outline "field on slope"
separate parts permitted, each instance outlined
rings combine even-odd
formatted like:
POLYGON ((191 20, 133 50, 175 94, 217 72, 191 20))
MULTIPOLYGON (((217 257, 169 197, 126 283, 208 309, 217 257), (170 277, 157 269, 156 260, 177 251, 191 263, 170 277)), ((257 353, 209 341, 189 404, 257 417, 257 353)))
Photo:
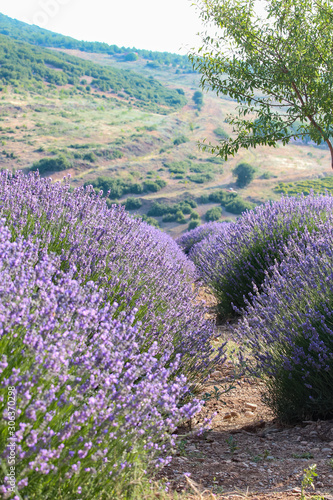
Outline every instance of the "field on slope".
MULTIPOLYGON (((2 88, 0 100, 0 127, 1 135, 0 162, 1 168, 29 170, 33 163, 45 158, 56 158, 63 154, 71 163, 73 167, 58 173, 44 173, 60 180, 67 173, 71 174, 73 187, 93 182, 98 178, 118 179, 120 183, 153 184, 161 180, 159 190, 143 190, 140 194, 127 193, 117 197, 115 201, 124 202, 128 197, 141 199, 142 206, 129 212, 146 215, 154 202, 174 205, 185 200, 194 200, 199 205, 193 209, 199 216, 199 222, 205 222, 205 215, 216 203, 201 203, 201 196, 218 189, 235 190, 244 201, 256 203, 269 199, 278 199, 281 195, 273 190, 281 182, 287 183, 330 175, 329 152, 324 149, 295 144, 276 148, 260 147, 250 151, 243 151, 226 162, 198 149, 198 141, 216 142, 219 138, 214 131, 220 126, 228 135, 232 133, 231 127, 225 123, 226 115, 235 110, 235 103, 229 99, 217 97, 210 93, 204 95, 202 109, 198 109, 192 98, 195 91, 199 90, 199 76, 193 73, 186 73, 174 67, 165 68, 140 58, 132 62, 124 62, 121 57, 68 50, 61 51, 100 64, 122 69, 128 69, 157 80, 170 89, 182 89, 187 99, 187 105, 166 115, 138 108, 125 94, 92 89, 88 93, 89 77, 81 78, 82 90, 71 96, 66 93, 67 86, 51 88, 45 94, 8 87, 2 88), (239 163, 245 161, 257 168, 255 180, 246 189, 238 190, 231 170, 239 163)), ((188 212, 182 218, 172 222, 163 222, 161 216, 155 217, 161 228, 175 237, 188 228, 191 216, 188 212)), ((221 221, 237 217, 223 210, 221 221)))

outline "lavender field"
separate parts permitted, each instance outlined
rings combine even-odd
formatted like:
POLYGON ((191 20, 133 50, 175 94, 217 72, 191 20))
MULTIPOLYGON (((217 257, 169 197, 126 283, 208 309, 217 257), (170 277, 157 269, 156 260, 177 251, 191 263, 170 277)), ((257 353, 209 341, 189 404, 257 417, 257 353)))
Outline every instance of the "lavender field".
POLYGON ((307 419, 332 418, 333 346, 332 303, 333 253, 332 197, 325 195, 281 199, 246 212, 235 222, 207 224, 186 233, 175 242, 167 235, 128 214, 121 205, 107 206, 105 199, 90 186, 72 189, 68 178, 56 183, 35 173, 27 175, 2 171, 0 175, 0 280, 1 482, 0 491, 3 499, 118 499, 146 498, 145 488, 156 471, 171 462, 177 428, 196 416, 206 403, 201 394, 204 383, 217 365, 221 366, 227 356, 227 342, 212 343, 219 339, 216 324, 207 318, 207 309, 198 296, 201 287, 207 287, 216 297, 218 318, 223 321, 237 317, 231 341, 237 345, 238 366, 250 377, 261 378, 265 383, 264 400, 280 421, 292 424, 307 419))

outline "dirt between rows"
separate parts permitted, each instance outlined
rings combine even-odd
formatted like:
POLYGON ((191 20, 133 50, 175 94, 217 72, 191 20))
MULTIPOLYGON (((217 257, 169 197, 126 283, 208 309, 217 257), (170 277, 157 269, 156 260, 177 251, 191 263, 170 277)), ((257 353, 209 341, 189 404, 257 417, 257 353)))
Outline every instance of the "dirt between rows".
POLYGON ((263 404, 261 397, 263 386, 260 380, 249 380, 242 378, 233 384, 233 389, 226 393, 219 394, 233 382, 234 365, 229 362, 214 371, 202 392, 211 395, 200 414, 196 416, 191 424, 195 428, 199 426, 207 416, 212 417, 211 430, 200 436, 188 437, 188 429, 180 429, 177 441, 177 453, 170 464, 163 469, 162 476, 168 480, 172 491, 189 493, 189 498, 213 498, 217 500, 238 500, 246 498, 253 500, 300 500, 304 470, 315 464, 317 476, 313 478, 313 485, 305 490, 307 499, 333 500, 333 421, 306 421, 294 426, 281 425, 273 416, 268 407, 263 404))

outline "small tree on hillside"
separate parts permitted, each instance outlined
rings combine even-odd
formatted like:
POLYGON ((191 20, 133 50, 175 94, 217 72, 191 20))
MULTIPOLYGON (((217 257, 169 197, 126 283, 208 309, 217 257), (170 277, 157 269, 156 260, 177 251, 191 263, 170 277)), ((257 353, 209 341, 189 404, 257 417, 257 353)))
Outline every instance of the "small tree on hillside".
POLYGON ((333 147, 330 138, 333 134, 333 28, 333 2, 326 0, 263 0, 259 5, 265 7, 265 13, 257 14, 258 3, 253 0, 197 0, 201 19, 208 24, 214 23, 220 31, 213 37, 207 34, 203 34, 203 46, 198 52, 190 55, 194 68, 202 74, 201 81, 202 88, 212 89, 219 94, 229 95, 239 103, 238 115, 228 117, 228 122, 234 126, 236 137, 223 140, 216 146, 209 144, 208 149, 226 158, 240 149, 266 145, 275 146, 279 140, 285 145, 292 139, 310 137, 317 145, 325 141, 331 153, 333 169, 333 147))
POLYGON ((238 187, 243 188, 250 184, 254 177, 255 172, 255 168, 250 165, 251 164, 245 163, 240 163, 233 171, 233 175, 237 176, 237 178, 236 183, 238 187))
POLYGON ((192 99, 195 103, 197 107, 198 110, 202 110, 201 109, 203 105, 203 93, 200 91, 196 91, 193 96, 192 99))

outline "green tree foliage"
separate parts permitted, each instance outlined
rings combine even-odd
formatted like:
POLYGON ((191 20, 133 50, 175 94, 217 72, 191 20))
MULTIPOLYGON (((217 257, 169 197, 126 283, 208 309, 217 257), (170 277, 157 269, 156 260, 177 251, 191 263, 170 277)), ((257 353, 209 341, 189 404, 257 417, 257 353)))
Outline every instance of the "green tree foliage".
POLYGON ((188 138, 184 135, 182 135, 174 139, 173 144, 177 146, 184 143, 189 142, 189 138, 188 138))
POLYGON ((162 189, 166 185, 165 181, 161 180, 151 181, 146 181, 142 184, 138 183, 135 183, 130 180, 126 180, 119 178, 98 177, 98 178, 90 182, 86 183, 86 185, 91 184, 95 189, 98 192, 102 190, 105 197, 109 193, 109 197, 111 200, 115 200, 121 197, 126 194, 140 194, 144 192, 156 192, 162 189))
POLYGON ((174 215, 180 211, 184 214, 190 214, 192 211, 192 209, 197 207, 196 201, 192 200, 185 200, 178 203, 172 205, 168 205, 164 203, 154 202, 146 215, 151 216, 155 216, 174 215))
POLYGON ((132 197, 128 197, 125 203, 125 206, 126 210, 132 210, 141 208, 142 204, 142 203, 141 199, 132 197))
POLYGON ((131 52, 127 53, 124 57, 124 60, 127 61, 132 62, 138 60, 138 58, 139 58, 137 53, 133 52, 131 52))
POLYGON ((188 225, 188 230, 190 230, 194 229, 200 225, 200 224, 199 220, 191 220, 188 225))
POLYGON ((225 204, 225 210, 233 214, 238 215, 247 210, 251 210, 255 207, 254 206, 253 204, 247 201, 246 201, 239 197, 236 197, 225 204))
POLYGON ((192 211, 190 215, 190 220, 196 220, 200 219, 200 217, 199 213, 198 213, 194 211, 192 211))
POLYGON ((222 215, 222 209, 219 207, 214 207, 206 212, 205 217, 206 221, 210 222, 211 221, 216 221, 220 219, 222 215))
POLYGON ((233 170, 233 174, 237 177, 236 183, 238 187, 243 188, 250 184, 254 177, 255 171, 256 171, 254 167, 247 163, 241 163, 233 170))
POLYGON ((72 164, 64 155, 60 155, 55 158, 44 158, 34 163, 30 170, 34 171, 38 170, 40 174, 56 172, 66 170, 72 168, 72 164))
POLYGON ((331 153, 333 169, 333 148, 330 138, 333 134, 333 66, 332 62, 333 42, 333 3, 325 0, 264 0, 265 14, 258 13, 255 0, 196 0, 202 20, 208 24, 214 23, 220 31, 214 38, 207 34, 203 35, 203 45, 198 53, 192 53, 190 57, 196 70, 201 72, 201 86, 229 96, 239 102, 238 115, 229 116, 228 121, 233 127, 237 135, 223 141, 217 146, 209 145, 209 149, 225 158, 236 153, 241 148, 247 148, 263 145, 275 146, 279 140, 285 145, 293 139, 310 137, 317 145, 325 141, 331 153))
POLYGON ((201 91, 197 91, 195 92, 194 93, 192 99, 195 103, 197 107, 198 110, 202 110, 201 109, 203 105, 203 93, 201 91))

